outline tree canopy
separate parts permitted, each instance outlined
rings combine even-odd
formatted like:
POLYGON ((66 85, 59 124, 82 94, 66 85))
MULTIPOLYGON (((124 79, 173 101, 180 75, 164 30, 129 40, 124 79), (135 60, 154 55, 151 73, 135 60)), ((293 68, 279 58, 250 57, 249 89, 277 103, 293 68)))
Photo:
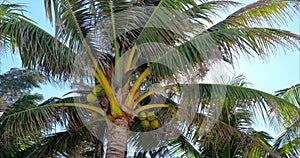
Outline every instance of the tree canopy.
POLYGON ((299 10, 299 0, 264 0, 245 5, 233 1, 155 0, 117 0, 102 0, 98 1, 82 0, 44 0, 47 19, 54 24, 55 30, 54 36, 37 26, 33 21, 21 14, 23 5, 2 3, 1 7, 0 36, 2 44, 12 49, 13 53, 19 53, 24 67, 38 71, 53 83, 71 82, 74 89, 63 98, 52 98, 37 106, 32 102, 33 106, 4 116, 5 127, 14 135, 23 139, 29 134, 33 140, 40 140, 32 146, 30 156, 48 157, 62 155, 67 156, 122 157, 134 155, 136 157, 173 155, 174 156, 199 157, 203 156, 216 157, 279 157, 283 155, 297 155, 299 143, 297 137, 299 112, 297 103, 281 97, 287 90, 280 91, 277 96, 246 87, 243 78, 236 78, 232 84, 212 83, 202 83, 209 72, 214 72, 213 64, 217 63, 234 65, 238 57, 242 55, 250 57, 257 56, 264 58, 274 54, 279 47, 299 50, 300 35, 278 28, 287 22, 286 17, 298 16, 299 10), (276 142, 274 148, 269 142, 272 138, 265 132, 256 131, 251 127, 254 117, 262 115, 266 123, 273 124, 275 119, 281 124, 286 124, 287 131, 276 142), (221 21, 216 21, 215 17, 223 15, 221 11, 233 7, 240 7, 221 21), (40 135, 41 130, 49 130, 58 125, 63 126, 63 131, 40 135), (129 152, 130 147, 134 149, 133 153, 129 152), (293 135, 289 137, 291 130, 293 135))

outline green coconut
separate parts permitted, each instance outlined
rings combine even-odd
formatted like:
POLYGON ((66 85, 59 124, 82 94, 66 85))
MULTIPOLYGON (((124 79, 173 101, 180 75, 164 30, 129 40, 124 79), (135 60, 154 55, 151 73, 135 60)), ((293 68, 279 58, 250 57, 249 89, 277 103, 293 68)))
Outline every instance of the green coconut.
POLYGON ((159 121, 156 119, 152 120, 150 123, 150 127, 153 128, 158 128, 159 126, 159 121))
POLYGON ((86 100, 90 103, 93 103, 97 101, 97 97, 92 93, 90 93, 86 96, 86 100))
POLYGON ((139 120, 143 121, 144 120, 147 118, 147 114, 145 112, 141 112, 138 116, 139 120))
POLYGON ((141 123, 142 127, 146 128, 150 126, 150 125, 149 121, 145 120, 141 121, 141 123))
POLYGON ((151 112, 147 113, 147 120, 150 121, 154 120, 155 118, 155 113, 154 112, 151 112))

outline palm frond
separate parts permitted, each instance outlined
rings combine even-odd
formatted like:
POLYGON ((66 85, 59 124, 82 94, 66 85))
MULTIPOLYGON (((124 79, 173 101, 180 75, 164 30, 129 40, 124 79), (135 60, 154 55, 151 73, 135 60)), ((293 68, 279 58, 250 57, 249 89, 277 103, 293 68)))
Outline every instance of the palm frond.
MULTIPOLYGON (((226 85, 226 100, 230 100, 234 101, 226 106, 226 108, 238 107, 253 112, 254 117, 258 112, 265 116, 264 118, 268 118, 272 124, 272 120, 269 115, 274 112, 281 121, 282 118, 286 120, 290 120, 290 117, 297 117, 297 108, 290 103, 282 99, 272 95, 257 90, 241 87, 232 86, 226 85)), ((251 123, 243 122, 248 119, 243 117, 242 122, 238 123, 238 128, 234 128, 234 120, 241 120, 239 119, 235 119, 230 122, 226 121, 228 117, 220 117, 221 124, 217 123, 217 126, 221 125, 223 128, 215 131, 215 135, 221 136, 219 140, 232 139, 227 135, 230 133, 236 133, 231 136, 242 136, 237 140, 246 140, 252 142, 253 148, 249 146, 250 151, 246 149, 248 148, 241 149, 244 153, 246 155, 250 156, 254 154, 264 154, 269 153, 274 154, 273 156, 279 157, 278 153, 267 148, 270 147, 263 145, 267 143, 267 140, 261 140, 258 134, 252 135, 256 137, 254 137, 247 135, 252 133, 242 133, 248 130, 251 123), (229 129, 235 130, 231 132, 229 129), (249 137, 249 140, 245 138, 245 137, 249 137), (263 150, 258 149, 262 148, 263 150), (220 133, 225 132, 222 134, 220 133)), ((209 96, 211 95, 209 92, 213 85, 207 85, 203 84, 199 86, 199 90, 204 90, 199 94, 205 94, 209 96)), ((244 114, 239 115, 235 112, 229 115, 234 116, 243 116, 251 117, 252 115, 248 116, 244 114)), ((193 138, 192 140, 200 138, 199 136, 193 134, 193 131, 192 133, 191 133, 193 137, 189 136, 188 138, 193 138)), ((199 122, 203 122, 203 118, 197 121, 199 122)), ((250 142, 245 142, 243 143, 247 144, 250 142)), ((214 131, 214 128, 209 132, 214 131)), ((221 143, 225 141, 222 141, 218 143, 221 143)), ((298 127, 299 125, 294 126, 298 127)))
POLYGON ((20 111, 26 110, 26 109, 35 107, 39 104, 37 102, 41 100, 42 96, 38 94, 34 94, 36 95, 28 95, 20 96, 20 98, 16 100, 13 104, 9 105, 8 106, 5 110, 1 115, 0 118, 0 157, 10 157, 14 156, 17 157, 22 155, 23 152, 23 154, 27 153, 26 149, 31 147, 33 144, 31 135, 27 134, 24 134, 29 137, 27 137, 22 139, 22 138, 15 136, 11 130, 7 128, 9 122, 6 121, 5 118, 7 116, 20 111))
POLYGON ((247 87, 247 86, 251 85, 251 83, 247 81, 246 75, 245 77, 243 74, 238 74, 240 75, 235 76, 231 79, 230 80, 228 84, 235 86, 247 87))
POLYGON ((55 116, 57 115, 56 111, 53 106, 49 105, 45 105, 43 106, 39 106, 20 111, 9 115, 5 116, 3 120, 3 124, 5 124, 5 129, 11 133, 13 135, 17 137, 26 138, 27 135, 35 137, 35 135, 39 134, 41 130, 50 130, 54 128, 54 124, 56 123, 56 118, 55 116))
POLYGON ((211 27, 210 30, 214 30, 219 29, 237 27, 245 27, 262 26, 266 24, 273 26, 275 23, 278 27, 282 24, 286 24, 288 19, 298 14, 299 10, 299 1, 295 0, 270 0, 266 1, 258 1, 250 4, 242 8, 231 14, 224 20, 211 27))
MULTIPOLYGON (((270 55, 270 50, 274 50, 272 54, 275 54, 279 46, 286 48, 294 49, 299 49, 300 36, 290 32, 282 30, 277 29, 265 28, 230 28, 226 29, 222 29, 209 32, 204 32, 187 42, 177 47, 178 50, 181 50, 183 48, 187 48, 180 51, 186 54, 196 52, 188 49, 188 48, 192 49, 191 43, 195 45, 203 40, 207 40, 207 41, 215 44, 210 44, 216 48, 214 49, 219 49, 219 56, 226 55, 232 61, 234 57, 236 58, 241 55, 249 56, 253 56, 254 53, 260 57, 265 57, 270 55)), ((194 55, 197 57, 196 59, 201 57, 194 55)))
POLYGON ((295 84, 297 85, 294 85, 289 88, 284 89, 276 91, 275 94, 275 95, 284 99, 295 105, 296 107, 300 108, 300 84, 295 84))
POLYGON ((44 2, 45 6, 46 14, 50 21, 51 22, 55 23, 56 31, 56 38, 63 41, 65 43, 69 42, 68 46, 72 51, 77 51, 81 40, 83 40, 81 36, 85 37, 89 31, 95 25, 95 21, 98 19, 95 7, 98 7, 99 3, 87 0, 78 0, 74 1, 64 0, 60 1, 46 0, 44 2))
POLYGON ((96 139, 90 132, 87 128, 82 128, 82 129, 75 131, 69 131, 57 132, 50 135, 45 136, 38 142, 36 143, 34 148, 28 156, 29 157, 35 156, 36 157, 41 157, 58 156, 59 154, 70 157, 71 156, 78 156, 79 153, 83 154, 87 149, 88 148, 94 146, 96 139))
MULTIPOLYGON (((192 146, 188 147, 189 145, 185 147, 179 142, 173 144, 178 150, 173 150, 178 154, 177 152, 182 151, 182 155, 186 149, 191 151, 191 153, 195 154, 190 147, 194 146, 195 151, 205 150, 199 147, 201 141, 203 141, 203 136, 206 135, 208 145, 212 139, 208 138, 209 134, 218 137, 218 142, 214 142, 216 147, 227 146, 226 149, 231 148, 230 154, 242 154, 251 157, 251 155, 256 154, 267 155, 268 153, 274 156, 279 156, 277 152, 272 150, 268 142, 272 138, 265 133, 256 131, 251 128, 253 116, 259 115, 263 115, 266 122, 273 123, 273 112, 280 119, 285 117, 288 114, 293 114, 297 111, 289 102, 270 94, 264 92, 249 88, 230 85, 206 84, 198 84, 182 85, 178 86, 181 87, 182 92, 185 92, 184 96, 197 96, 186 99, 182 105, 175 105, 176 108, 187 110, 190 108, 195 110, 194 106, 199 110, 195 116, 189 116, 193 119, 192 122, 188 121, 188 116, 184 117, 183 114, 177 114, 170 117, 183 117, 186 122, 183 121, 178 128, 172 125, 173 132, 183 133, 185 140, 189 142, 192 146), (208 105, 213 105, 213 103, 221 109, 221 116, 214 114, 217 111, 210 111, 208 105), (188 89, 188 91, 184 91, 183 87, 188 89), (211 122, 211 126, 207 124, 211 122)), ((129 144, 133 146, 138 151, 143 151, 144 148, 148 149, 148 146, 144 146, 145 141, 149 139, 154 139, 157 137, 148 135, 148 139, 138 133, 135 135, 131 135, 129 139, 129 144)), ((162 108, 157 114, 162 124, 168 124, 169 119, 164 119, 164 117, 169 117, 171 112, 167 110, 169 114, 162 113, 160 116, 159 112, 164 112, 162 108)), ((156 100, 160 103, 168 99, 160 97, 156 100)), ((152 144, 146 143, 148 145, 157 146, 160 143, 152 141, 152 144)), ((192 113, 186 112, 188 115, 192 115, 192 113)), ((156 103, 154 99, 152 103, 156 103)), ((174 102, 171 104, 179 104, 174 102)))
POLYGON ((199 158, 204 157, 201 154, 201 152, 198 147, 194 144, 191 143, 187 138, 182 135, 180 135, 176 140, 169 144, 169 146, 171 149, 169 150, 169 154, 174 156, 187 157, 195 157, 199 158))
POLYGON ((296 47, 294 48, 299 49, 298 45, 299 35, 297 35, 287 31, 276 29, 272 26, 276 24, 279 26, 288 22, 286 20, 294 15, 297 15, 299 11, 299 2, 296 0, 285 0, 281 1, 275 0, 269 1, 259 1, 248 5, 238 10, 230 15, 224 20, 218 23, 207 29, 210 33, 216 31, 215 37, 221 51, 223 55, 227 57, 232 64, 233 58, 238 56, 233 54, 235 52, 247 52, 250 56, 253 52, 262 57, 269 56, 268 53, 270 49, 272 53, 280 46, 287 48, 296 47), (272 27, 270 28, 257 28, 260 29, 257 33, 247 30, 248 28, 265 26, 263 25, 268 24, 272 27), (231 29, 235 29, 244 35, 233 33, 231 29), (227 36, 235 40, 234 41, 226 40, 227 36), (221 36, 225 37, 224 40, 220 40, 221 36), (241 35, 240 40, 235 37, 241 35), (219 32, 222 35, 217 38, 219 32), (284 42, 280 41, 283 37, 284 42), (225 33, 227 29, 229 32, 225 33), (224 33, 221 33, 223 29, 224 33), (230 36, 231 33, 234 36, 230 36), (262 35, 266 37, 260 36, 262 35), (255 41, 259 41, 256 43, 255 41))
POLYGON ((277 96, 284 99, 294 105, 294 108, 298 110, 298 115, 291 115, 289 120, 284 120, 282 123, 282 127, 284 127, 284 130, 275 141, 274 146, 273 144, 273 149, 277 151, 283 156, 293 156, 297 157, 300 153, 300 145, 299 141, 300 131, 299 126, 300 128, 300 111, 299 107, 300 103, 300 84, 298 84, 291 86, 291 87, 276 91, 275 94, 277 96))
POLYGON ((19 111, 11 111, 2 117, 2 121, 5 125, 5 129, 9 132, 16 137, 24 138, 28 135, 34 138, 38 137, 41 131, 46 134, 50 132, 54 129, 56 125, 60 124, 63 126, 67 124, 67 119, 62 116, 63 114, 60 109, 55 108, 51 103, 55 102, 59 102, 70 101, 68 98, 64 99, 55 98, 51 98, 41 104, 36 104, 38 103, 33 104, 26 106, 22 106, 25 102, 23 101, 29 102, 25 99, 21 99, 11 106, 19 111))
POLYGON ((165 50, 162 52, 169 51, 161 55, 157 62, 166 64, 170 67, 175 71, 177 70, 186 71, 188 63, 192 64, 197 63, 200 65, 206 64, 209 59, 213 59, 214 61, 223 59, 221 56, 225 56, 229 58, 231 65, 233 61, 233 58, 237 58, 241 55, 250 56, 254 56, 255 54, 262 58, 270 56, 272 51, 274 55, 279 47, 300 49, 299 46, 300 36, 287 31, 277 29, 265 28, 230 28, 226 29, 222 29, 213 31, 205 31, 186 42, 183 43, 173 49, 165 50))
MULTIPOLYGON (((227 10, 225 9, 228 9, 233 6, 237 6, 241 5, 241 3, 232 1, 200 1, 200 4, 194 4, 193 7, 189 8, 186 12, 186 13, 192 15, 190 16, 196 20, 199 20, 201 24, 201 20, 207 21, 208 22, 212 24, 214 22, 213 18, 217 16, 220 17, 220 15, 218 12, 218 11, 222 11, 223 12, 227 10)), ((202 24, 205 25, 207 24, 202 24)))
POLYGON ((286 156, 291 155, 297 157, 300 153, 300 140, 299 142, 300 136, 300 119, 298 119, 285 129, 285 131, 283 131, 275 141, 274 146, 273 144, 273 149, 279 153, 283 156, 286 156))
POLYGON ((65 80, 70 79, 73 69, 75 54, 70 51, 70 49, 65 46, 60 42, 56 40, 53 36, 44 30, 43 30, 30 21, 26 19, 21 18, 19 19, 10 19, 5 22, 1 22, 1 26, 0 30, 2 33, 1 40, 5 43, 10 44, 10 48, 15 52, 21 53, 20 54, 23 66, 29 69, 34 69, 38 71, 47 76, 49 80, 65 80), (5 35, 5 37, 2 36, 5 35))
POLYGON ((268 142, 271 137, 262 132, 258 132, 254 130, 249 126, 249 124, 247 128, 240 128, 231 123, 229 125, 225 118, 225 120, 219 119, 221 120, 215 120, 214 125, 211 129, 204 133, 202 128, 207 125, 202 125, 205 119, 214 119, 202 114, 198 114, 195 119, 192 125, 191 123, 190 129, 194 129, 193 132, 189 132, 188 135, 184 135, 189 142, 198 147, 202 154, 210 157, 215 156, 222 156, 231 157, 236 156, 251 157, 251 155, 261 155, 261 156, 265 155, 270 154, 274 157, 279 157, 278 153, 271 150, 268 142))
POLYGON ((221 92, 218 94, 225 94, 224 97, 229 100, 233 100, 237 103, 243 108, 252 111, 254 115, 260 113, 264 116, 268 116, 272 113, 279 114, 278 112, 280 111, 282 116, 280 117, 287 117, 289 116, 284 116, 284 114, 295 115, 296 117, 297 113, 297 109, 290 103, 282 99, 270 94, 254 89, 244 87, 240 87, 231 85, 211 84, 190 84, 188 85, 183 85, 181 86, 186 86, 190 89, 191 93, 199 94, 200 94, 204 97, 211 97, 214 95, 213 92, 221 92), (196 91, 200 91, 196 93, 195 93, 196 91))
MULTIPOLYGON (((185 13, 184 13, 191 5, 195 6, 197 4, 193 1, 188 2, 182 1, 174 2, 170 0, 164 0, 153 6, 146 6, 146 8, 138 7, 128 7, 121 12, 117 12, 112 16, 118 21, 114 21, 110 18, 105 18, 101 19, 95 28, 94 32, 90 32, 92 37, 88 36, 88 41, 94 41, 88 45, 95 45, 95 48, 100 45, 103 46, 102 50, 104 53, 106 49, 111 49, 110 44, 116 45, 114 41, 117 36, 118 38, 118 45, 123 47, 122 50, 125 50, 127 54, 123 56, 125 61, 128 57, 135 53, 135 60, 139 59, 138 63, 132 63, 128 60, 128 64, 134 69, 141 62, 151 63, 153 72, 155 75, 162 74, 159 76, 170 74, 168 70, 160 68, 160 73, 155 74, 156 70, 158 70, 161 65, 164 65, 166 61, 171 61, 169 65, 174 65, 174 71, 177 71, 180 66, 181 70, 186 70, 186 66, 187 61, 183 61, 183 63, 177 64, 179 63, 172 64, 174 60, 165 60, 168 59, 176 59, 180 58, 180 54, 174 53, 170 57, 165 53, 177 44, 189 39, 191 35, 198 31, 199 33, 199 28, 203 28, 198 24, 193 24, 191 21, 192 17, 185 13), (134 51, 130 52, 132 47, 137 47, 136 54, 134 51), (195 25, 199 26, 196 31, 195 25), (103 43, 99 45, 99 40, 103 43), (114 24, 115 28, 110 27, 114 24), (154 64, 161 64, 158 66, 154 64), (97 41, 98 43, 92 43, 97 41), (163 59, 159 58, 163 56, 163 59)), ((108 9, 109 1, 108 1, 101 6, 108 9)), ((211 48, 211 45, 198 49, 209 51, 207 48, 211 48)), ((188 60, 194 60, 192 55, 188 56, 188 60)), ((108 53, 112 53, 112 57, 116 55, 111 51, 108 53)), ((199 57, 195 59, 199 61, 199 57)), ((208 43, 213 40, 208 40, 208 43)), ((202 45, 196 45, 200 47, 202 45)))

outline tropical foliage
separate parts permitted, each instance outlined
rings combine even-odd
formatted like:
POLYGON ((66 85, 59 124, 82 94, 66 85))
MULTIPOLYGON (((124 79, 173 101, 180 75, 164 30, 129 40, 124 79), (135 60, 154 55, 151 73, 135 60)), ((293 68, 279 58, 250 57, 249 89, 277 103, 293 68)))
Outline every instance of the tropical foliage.
MULTIPOLYGON (((21 14, 22 5, 2 3, 1 8, 1 21, 0 28, 2 44, 19 53, 24 67, 38 70, 46 76, 49 81, 72 83, 75 88, 70 94, 75 96, 63 99, 52 98, 39 106, 8 115, 4 119, 7 128, 16 136, 23 138, 29 133, 33 139, 39 140, 31 149, 30 156, 50 157, 59 155, 72 156, 119 157, 132 156, 136 157, 174 155, 197 157, 205 156, 212 157, 279 157, 283 155, 295 155, 299 151, 297 139, 299 137, 298 126, 299 111, 295 103, 267 93, 244 87, 242 82, 236 82, 232 85, 220 84, 205 84, 201 83, 213 69, 213 63, 235 64, 235 60, 241 55, 267 57, 273 53, 280 47, 287 49, 299 49, 299 35, 274 27, 286 23, 286 17, 293 17, 299 13, 299 0, 269 0, 259 1, 242 7, 218 22, 214 18, 220 15, 222 10, 243 5, 232 1, 137 0, 133 1, 123 0, 102 0, 98 1, 80 0, 44 0, 45 8, 48 19, 55 25, 55 35, 53 36, 40 28, 32 21, 21 14), (288 125, 287 130, 275 143, 274 149, 269 143, 270 137, 267 133, 256 131, 251 128, 252 118, 262 114, 266 123, 270 124, 277 120, 288 125), (164 133, 178 134, 175 140, 164 142, 153 135, 144 133, 164 131, 165 130, 173 131, 164 133), (63 127, 62 131, 39 135, 42 129, 46 131, 59 124, 63 127)), ((280 95, 286 95, 283 91, 280 95)))
MULTIPOLYGON (((13 68, 9 71, 0 75, 0 84, 1 82, 0 91, 0 136, 0 157, 22 157, 22 155, 27 155, 31 152, 26 151, 29 147, 33 145, 31 141, 29 133, 23 133, 28 138, 22 139, 12 134, 14 129, 7 129, 8 125, 7 124, 8 122, 4 119, 9 115, 14 115, 19 112, 32 108, 38 107, 38 101, 40 101, 44 98, 39 94, 32 94, 31 91, 34 88, 39 88, 39 84, 43 82, 44 80, 43 76, 37 72, 21 69, 13 68)), ((40 135, 42 129, 38 127, 40 131, 39 133, 40 135)), ((23 126, 22 123, 19 125, 23 126)))
MULTIPOLYGON (((273 149, 279 152, 282 157, 295 157, 299 156, 300 152, 300 146, 299 139, 300 133, 299 126, 300 128, 299 119, 300 117, 293 117, 291 116, 289 120, 284 120, 282 123, 282 129, 283 131, 275 141, 273 149)), ((294 105, 298 112, 299 115, 300 111, 299 101, 300 97, 299 92, 300 85, 298 84, 289 88, 283 89, 276 92, 276 96, 280 97, 288 101, 294 105)))

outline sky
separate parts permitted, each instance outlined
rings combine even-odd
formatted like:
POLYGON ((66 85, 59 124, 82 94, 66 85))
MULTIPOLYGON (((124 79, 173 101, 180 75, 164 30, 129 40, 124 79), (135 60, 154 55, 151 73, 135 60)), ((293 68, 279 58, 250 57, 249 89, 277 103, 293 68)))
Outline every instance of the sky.
MULTIPOLYGON (((247 77, 248 81, 252 83, 252 88, 258 89, 269 93, 273 93, 274 91, 289 87, 300 82, 300 52, 287 50, 287 51, 280 50, 277 54, 272 56, 266 60, 262 60, 258 58, 250 58, 249 60, 244 58, 239 59, 239 64, 235 66, 235 74, 239 74, 243 73, 247 77)), ((23 3, 27 5, 28 13, 24 14, 31 18, 40 26, 49 32, 53 34, 54 30, 46 19, 42 0, 9 0, 9 2, 14 3, 23 3)), ((4 73, 12 67, 21 67, 21 62, 19 56, 15 54, 6 53, 6 54, 1 55, 0 62, 0 74, 4 73)), ((65 88, 54 87, 49 84, 45 84, 39 89, 35 89, 34 92, 43 94, 45 99, 52 97, 60 97, 69 91, 69 89, 65 88)), ((283 25, 280 29, 286 29, 295 33, 300 34, 300 15, 297 17, 293 17, 294 21, 290 21, 287 26, 283 25)), ((247 1, 240 1, 238 2, 247 3, 254 2, 253 0, 247 1)))

